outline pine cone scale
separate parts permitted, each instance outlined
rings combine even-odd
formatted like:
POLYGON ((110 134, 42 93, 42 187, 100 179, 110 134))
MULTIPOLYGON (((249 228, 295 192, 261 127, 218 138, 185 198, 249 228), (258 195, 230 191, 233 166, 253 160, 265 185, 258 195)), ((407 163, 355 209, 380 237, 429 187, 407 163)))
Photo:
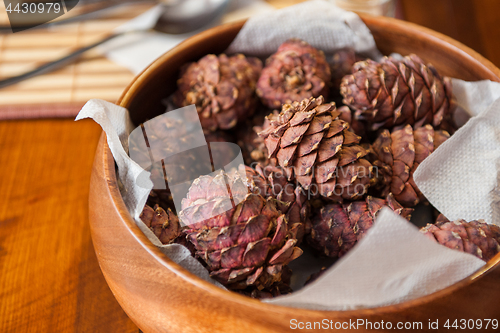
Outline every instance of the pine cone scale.
POLYGON ((271 247, 271 240, 268 238, 264 238, 248 244, 243 256, 242 266, 247 267, 251 267, 249 268, 260 266, 264 264, 267 256, 271 247))
POLYGON ((309 123, 307 131, 306 130, 305 135, 310 135, 322 132, 328 129, 332 121, 332 117, 328 115, 321 115, 313 118, 311 122, 309 123))
POLYGON ((354 162, 355 161, 362 157, 366 155, 366 150, 363 148, 359 146, 350 146, 346 147, 342 147, 342 148, 339 152, 339 161, 338 165, 342 167, 354 162))
POLYGON ((277 150, 280 143, 280 139, 273 136, 267 136, 265 140, 265 145, 268 152, 268 159, 272 157, 275 153, 277 150))
POLYGON ((308 128, 308 124, 304 124, 302 125, 298 125, 293 127, 289 127, 284 133, 281 138, 280 142, 280 146, 281 148, 285 148, 293 144, 297 144, 300 140, 304 134, 307 134, 308 128))
MULTIPOLYGON (((360 143, 361 139, 361 137, 352 132, 346 131, 345 133, 344 131, 343 144, 348 145, 352 145, 356 144, 356 145, 360 143)), ((328 138, 328 135, 327 136, 328 138)))
MULTIPOLYGON (((318 153, 317 151, 311 152, 313 153, 296 158, 293 167, 295 172, 297 176, 303 176, 311 174, 312 171, 317 157, 318 153)), ((279 156, 278 159, 279 161, 279 156)))
POLYGON ((324 133, 320 132, 315 134, 306 136, 302 138, 301 143, 298 147, 298 157, 301 157, 311 153, 312 152, 318 148, 321 141, 323 139, 324 133))
POLYGON ((270 232, 271 226, 269 219, 264 215, 254 215, 246 222, 244 227, 238 238, 237 243, 250 243, 258 240, 264 237, 270 232))
POLYGON ((330 138, 323 139, 320 144, 318 150, 317 162, 321 163, 326 161, 334 157, 341 149, 344 142, 344 136, 340 135, 337 135, 330 138))
POLYGON ((335 177, 335 173, 337 169, 338 162, 338 158, 334 158, 318 164, 316 168, 314 169, 315 173, 315 178, 319 184, 328 182, 331 179, 335 177))
POLYGON ((328 131, 325 136, 326 138, 330 138, 342 132, 347 133, 345 130, 349 128, 349 124, 346 122, 340 119, 336 118, 330 125, 328 131))
POLYGON ((315 112, 313 111, 306 111, 301 113, 297 113, 291 118, 290 122, 290 126, 293 127, 300 125, 304 123, 310 123, 310 122, 313 118, 315 114, 315 112))
POLYGON ((291 239, 286 242, 284 246, 283 246, 273 255, 269 261, 270 265, 277 265, 286 264, 300 255, 303 251, 295 247, 297 240, 295 239, 291 239), (294 252, 295 254, 296 257, 294 257, 294 252))
POLYGON ((277 222, 276 231, 271 240, 271 245, 274 246, 278 246, 282 244, 285 241, 287 232, 286 220, 281 215, 277 220, 277 222))
POLYGON ((233 247, 225 248, 220 251, 220 264, 221 268, 235 268, 239 267, 243 260, 243 255, 245 250, 246 249, 239 246, 235 246, 233 247))

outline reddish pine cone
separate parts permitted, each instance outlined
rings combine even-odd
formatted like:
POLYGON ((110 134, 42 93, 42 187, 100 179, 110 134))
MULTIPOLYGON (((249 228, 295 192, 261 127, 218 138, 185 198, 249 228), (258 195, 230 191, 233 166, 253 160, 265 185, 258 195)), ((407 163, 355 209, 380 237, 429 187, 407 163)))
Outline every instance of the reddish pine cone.
POLYGON ((144 224, 151 229, 151 230, 158 238, 162 244, 168 244, 174 241, 180 234, 180 226, 178 217, 173 213, 171 209, 165 210, 157 205, 155 205, 154 209, 147 205, 146 205, 141 213, 140 218, 144 224))
POLYGON ((284 104, 280 114, 273 113, 269 115, 270 126, 258 134, 264 138, 269 158, 276 157, 279 164, 286 171, 289 180, 294 179, 306 190, 313 194, 319 194, 332 200, 355 199, 363 195, 370 184, 372 165, 364 157, 368 152, 359 145, 360 137, 349 131, 349 124, 339 118, 340 112, 336 111, 335 103, 323 104, 323 96, 312 98, 290 104, 284 104))
POLYGON ((427 237, 449 248, 454 249, 474 255, 483 260, 488 261, 496 255, 500 250, 500 227, 486 223, 482 220, 475 220, 468 222, 462 219, 451 222, 445 219, 441 219, 435 224, 429 224, 421 230, 427 237))
POLYGON ((312 220, 312 227, 311 232, 308 238, 308 243, 322 253, 330 257, 341 257, 351 249, 364 235, 373 224, 378 213, 382 207, 388 206, 396 213, 409 220, 413 209, 403 208, 390 193, 385 200, 369 196, 362 200, 353 202, 346 204, 332 204, 324 206, 316 216, 312 220))
POLYGON ((329 88, 329 84, 331 76, 329 65, 326 60, 324 53, 305 42, 298 39, 290 39, 281 45, 276 53, 266 60, 266 64, 257 83, 257 93, 264 104, 271 108, 279 108, 283 104, 301 100, 306 98, 315 97, 322 95, 327 96, 329 88))
POLYGON ((256 58, 248 58, 241 54, 229 57, 224 54, 218 56, 211 54, 202 58, 197 62, 185 65, 181 70, 181 75, 178 81, 178 89, 174 96, 174 102, 180 107, 195 104, 200 117, 202 127, 214 131, 218 129, 230 129, 253 113, 256 104, 255 87, 262 68, 262 62, 256 58))
POLYGON ((246 165, 250 165, 253 163, 258 162, 267 163, 267 156, 263 139, 256 134, 262 130, 262 123, 265 127, 265 116, 269 113, 269 109, 262 107, 257 110, 255 114, 244 122, 240 124, 234 130, 237 144, 240 148, 246 165))
POLYGON ((281 208, 288 206, 271 197, 265 198, 245 179, 240 178, 236 172, 232 177, 222 172, 214 177, 202 176, 195 180, 182 203, 182 210, 178 215, 186 226, 187 240, 192 243, 196 251, 196 256, 204 262, 212 277, 229 288, 234 290, 253 289, 272 291, 274 288, 283 284, 282 275, 287 273, 287 264, 302 254, 302 250, 295 246, 298 241, 294 233, 299 227, 290 223, 281 208))
POLYGON ((332 80, 332 88, 336 90, 340 89, 341 82, 344 76, 351 74, 354 64, 357 62, 364 60, 364 58, 356 54, 353 48, 347 47, 348 48, 341 49, 335 52, 331 60, 330 65, 332 80))
POLYGON ((420 58, 413 54, 400 61, 390 57, 384 57, 379 63, 371 60, 362 61, 355 64, 353 68, 353 74, 344 77, 341 84, 341 92, 344 103, 354 109, 356 118, 368 122, 372 131, 381 128, 391 128, 408 124, 416 128, 428 124, 438 127, 450 111, 450 102, 452 98, 451 80, 446 77, 442 78, 432 65, 425 65, 420 58))
POLYGON ((304 192, 300 186, 296 186, 296 182, 289 182, 284 171, 278 164, 275 159, 271 159, 267 165, 257 163, 254 165, 255 169, 245 166, 245 170, 248 182, 251 188, 258 189, 260 194, 265 197, 270 197, 277 199, 277 203, 280 210, 286 213, 287 221, 296 230, 291 230, 299 245, 304 235, 309 233, 310 224, 309 219, 310 209, 310 205, 304 192))
POLYGON ((256 162, 261 162, 265 163, 267 161, 267 157, 264 143, 263 139, 259 137, 256 131, 249 123, 248 126, 243 127, 238 129, 236 133, 237 143, 241 150, 242 154, 245 164, 249 165, 256 162))
POLYGON ((349 107, 344 105, 345 106, 342 106, 337 109, 340 113, 339 118, 349 123, 351 130, 356 134, 362 137, 365 137, 367 131, 366 130, 366 125, 365 123, 358 120, 354 117, 353 118, 353 113, 349 107))
MULTIPOLYGON (((192 150, 193 142, 202 143, 196 131, 191 132, 186 128, 186 124, 181 120, 163 117, 161 120, 147 122, 147 136, 150 147, 146 149, 140 145, 140 140, 129 140, 129 154, 134 161, 147 171, 151 172, 150 179, 153 181, 155 189, 167 188, 162 194, 162 198, 173 205, 171 194, 167 184, 176 184, 193 179, 196 175, 205 174, 207 170, 212 170, 212 165, 210 160, 200 158, 200 152, 192 150), (160 157, 165 156, 169 156, 167 159, 151 161, 152 156, 160 157), (177 155, 172 155, 176 152, 184 152, 177 155)), ((224 149, 217 145, 210 145, 210 152, 212 159, 223 165, 230 163, 235 158, 234 154, 229 153, 224 149)), ((218 131, 214 132, 203 131, 206 142, 228 142, 232 141, 231 135, 230 137, 227 132, 218 131)), ((160 204, 157 200, 155 203, 160 204)))
POLYGON ((435 131, 430 124, 414 130, 408 125, 402 129, 393 131, 391 135, 388 130, 383 130, 372 146, 375 156, 373 163, 378 180, 376 189, 380 190, 382 196, 392 193, 397 200, 402 204, 406 206, 413 206, 423 199, 423 195, 418 189, 413 179, 413 174, 419 164, 445 141, 449 138, 449 134, 444 131, 435 131))
POLYGON ((154 207, 157 205, 164 209, 164 210, 168 210, 169 208, 175 210, 175 207, 172 195, 170 190, 168 189, 153 189, 150 193, 147 200, 146 204, 150 207, 154 207))

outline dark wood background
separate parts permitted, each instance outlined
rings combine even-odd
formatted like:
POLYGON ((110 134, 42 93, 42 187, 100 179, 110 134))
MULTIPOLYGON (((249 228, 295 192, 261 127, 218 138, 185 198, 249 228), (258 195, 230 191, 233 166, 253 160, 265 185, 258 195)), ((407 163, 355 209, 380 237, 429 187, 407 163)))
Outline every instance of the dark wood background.
POLYGON ((481 54, 491 61, 497 66, 500 66, 500 1, 496 0, 401 0, 403 14, 405 19, 445 34, 465 44, 481 54))

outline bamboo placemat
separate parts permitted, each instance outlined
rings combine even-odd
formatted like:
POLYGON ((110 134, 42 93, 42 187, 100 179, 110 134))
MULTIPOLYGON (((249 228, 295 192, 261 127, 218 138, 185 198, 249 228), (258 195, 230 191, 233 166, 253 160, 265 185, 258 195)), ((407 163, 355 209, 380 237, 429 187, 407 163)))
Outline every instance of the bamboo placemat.
MULTIPOLYGON (((134 76, 129 70, 106 59, 97 50, 91 50, 75 63, 49 74, 39 76, 0 90, 0 106, 9 105, 11 111, 16 106, 36 105, 58 103, 82 105, 90 98, 100 98, 111 101, 116 101, 124 89, 134 76)), ((46 62, 58 58, 79 47, 90 44, 100 39, 108 34, 115 28, 150 8, 151 4, 139 4, 117 9, 112 15, 99 19, 59 26, 48 29, 28 30, 14 34, 0 35, 0 78, 8 77, 22 73, 46 62)), ((8 19, 2 2, 0 2, 0 24, 8 24, 8 19)))
MULTIPOLYGON (((59 70, 24 81, 12 86, 0 89, 0 119, 54 117, 70 117, 76 114, 84 103, 93 97, 115 102, 134 76, 128 69, 114 63, 103 56, 96 50, 90 50, 78 61, 59 70)), ((58 58, 82 46, 90 44, 111 33, 113 29, 151 8, 152 3, 131 5, 115 9, 112 14, 98 19, 58 26, 47 29, 38 29, 19 32, 15 34, 0 35, 0 79, 23 73, 44 63, 58 58)), ((268 3, 279 9, 305 0, 269 0, 268 3)), ((9 24, 3 1, 0 1, 0 25, 9 24)))

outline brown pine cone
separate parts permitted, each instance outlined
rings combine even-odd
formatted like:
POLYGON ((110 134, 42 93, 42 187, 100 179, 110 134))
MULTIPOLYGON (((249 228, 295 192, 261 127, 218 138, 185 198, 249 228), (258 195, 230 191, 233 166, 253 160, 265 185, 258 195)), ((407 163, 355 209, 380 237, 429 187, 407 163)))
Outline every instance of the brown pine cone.
POLYGON ((253 189, 258 189, 258 192, 264 197, 271 197, 278 200, 279 209, 285 213, 289 224, 294 227, 290 231, 298 241, 299 246, 304 234, 309 233, 310 223, 309 219, 310 211, 310 205, 304 192, 301 187, 288 180, 284 171, 277 163, 276 159, 271 159, 267 165, 259 163, 254 164, 255 169, 245 166, 245 171, 248 181, 249 186, 253 189))
POLYGON ((268 122, 265 117, 270 111, 266 108, 262 107, 257 111, 255 115, 243 123, 238 125, 234 130, 236 141, 241 150, 246 165, 251 165, 256 162, 267 163, 267 157, 266 150, 263 138, 259 137, 257 133, 261 131, 263 127, 268 126, 268 122))
POLYGON ((266 64, 257 83, 257 93, 264 104, 271 108, 280 108, 282 104, 289 103, 312 97, 327 96, 329 88, 329 84, 331 76, 330 69, 323 52, 298 39, 290 39, 281 45, 276 53, 266 60, 266 64))
POLYGON ((409 220, 413 209, 403 208, 390 193, 385 200, 368 196, 364 200, 356 201, 346 204, 332 204, 324 206, 316 216, 312 220, 312 227, 311 232, 307 239, 309 244, 323 254, 330 257, 341 257, 351 249, 365 234, 373 224, 378 213, 382 207, 389 206, 396 213, 409 220))
POLYGON ((224 54, 218 56, 210 54, 204 57, 197 62, 188 64, 183 67, 178 82, 178 89, 174 96, 174 103, 180 107, 195 104, 200 117, 202 127, 211 131, 218 129, 229 129, 235 126, 237 122, 245 119, 253 113, 256 104, 255 87, 262 68, 262 62, 256 58, 247 58, 241 54, 229 57, 224 54))
POLYGON ((273 291, 278 285, 281 289, 287 270, 286 265, 303 253, 296 245, 298 241, 293 231, 298 228, 288 220, 282 207, 289 207, 270 197, 263 197, 258 189, 249 184, 246 177, 240 178, 238 172, 230 176, 222 172, 213 177, 202 176, 195 180, 189 190, 187 196, 182 202, 182 210, 178 215, 186 227, 187 240, 192 243, 196 250, 196 255, 206 266, 213 278, 233 290, 253 289, 273 291))
POLYGON ((360 137, 346 129, 350 128, 348 123, 338 118, 340 114, 336 109, 334 103, 323 104, 323 96, 307 99, 299 103, 284 104, 280 115, 272 114, 268 116, 271 126, 258 134, 264 138, 269 158, 276 157, 279 164, 286 171, 288 179, 296 179, 301 186, 311 194, 319 194, 332 200, 355 199, 363 195, 370 184, 372 165, 362 157, 366 155, 367 151, 359 145, 360 137))
POLYGON ((173 199, 172 194, 169 189, 153 189, 150 193, 147 200, 146 205, 147 205, 153 208, 156 204, 165 210, 171 209, 175 212, 175 207, 173 199))
POLYGON ((343 77, 352 73, 353 65, 357 62, 362 61, 366 59, 356 54, 353 48, 347 47, 348 48, 341 49, 335 52, 331 60, 330 65, 332 80, 332 87, 334 91, 339 90, 343 77))
POLYGON ((146 205, 141 213, 140 218, 144 224, 146 224, 158 238, 162 244, 169 244, 173 242, 180 234, 180 226, 178 217, 173 213, 171 209, 167 209, 167 211, 157 205, 154 208, 154 209, 147 205, 146 205))
POLYGON ((380 191, 382 196, 392 193, 397 200, 402 204, 406 206, 415 206, 420 200, 424 199, 422 194, 418 189, 413 179, 413 174, 419 164, 445 141, 449 138, 449 134, 444 131, 437 131, 433 129, 431 125, 426 125, 415 130, 409 125, 402 129, 393 131, 392 134, 387 130, 383 130, 372 146, 375 158, 372 162, 374 167, 374 173, 378 177, 378 182, 374 189, 380 191))
POLYGON ((339 118, 349 123, 350 127, 350 128, 355 134, 360 136, 364 138, 365 140, 366 132, 367 132, 365 123, 358 120, 354 117, 352 112, 349 107, 344 105, 345 106, 342 106, 337 109, 340 113, 339 118))
POLYGON ((237 145, 241 148, 242 154, 245 164, 249 165, 256 162, 261 162, 266 163, 267 159, 265 148, 265 145, 263 139, 259 137, 256 131, 253 127, 249 126, 243 130, 237 133, 237 145))
POLYGON ((435 224, 429 224, 421 230, 427 237, 449 248, 454 249, 471 254, 485 261, 492 259, 500 250, 500 227, 492 224, 488 224, 481 220, 475 220, 468 222, 462 219, 451 222, 441 216, 435 224))
POLYGON ((355 110, 355 117, 370 124, 370 130, 377 130, 381 128, 391 128, 411 124, 415 129, 426 124, 431 124, 435 127, 439 127, 443 119, 447 117, 450 111, 450 104, 452 97, 451 79, 441 77, 435 68, 431 65, 425 65, 420 58, 413 54, 400 61, 391 57, 382 59, 380 63, 370 60, 359 62, 354 65, 352 74, 343 78, 341 85, 341 92, 345 104, 355 110))
MULTIPOLYGON (((129 156, 145 170, 151 172, 150 178, 154 184, 154 189, 159 191, 166 190, 155 194, 161 194, 163 200, 171 196, 169 185, 181 183, 196 178, 200 175, 210 173, 213 169, 212 161, 216 160, 218 165, 225 165, 231 162, 236 156, 236 152, 228 151, 227 146, 210 145, 211 142, 223 143, 233 141, 230 135, 226 132, 205 132, 201 139, 198 132, 189 132, 183 120, 164 117, 146 122, 144 126, 147 137, 147 147, 143 146, 144 142, 143 133, 135 130, 129 138, 129 156), (210 148, 210 156, 212 160, 203 158, 208 147, 210 148), (190 147, 198 145, 201 147, 193 149, 190 147), (137 133, 141 138, 134 137, 137 133)), ((160 204, 159 200, 154 203, 160 204)))

